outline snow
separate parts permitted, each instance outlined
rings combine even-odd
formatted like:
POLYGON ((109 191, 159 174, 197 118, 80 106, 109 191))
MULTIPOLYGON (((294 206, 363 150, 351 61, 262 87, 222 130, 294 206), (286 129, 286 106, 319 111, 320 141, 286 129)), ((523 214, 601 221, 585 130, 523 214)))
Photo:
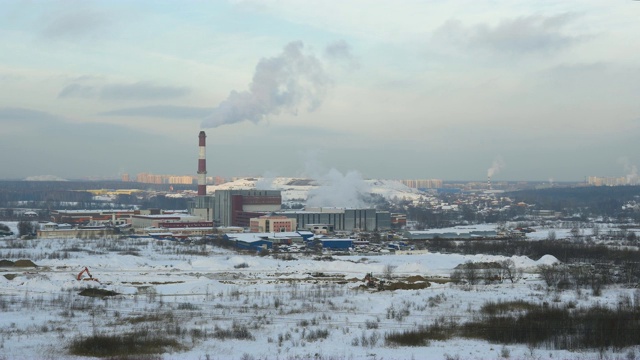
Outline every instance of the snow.
MULTIPOLYGON (((207 192, 212 193, 218 190, 246 190, 259 188, 265 190, 281 190, 283 203, 295 202, 298 200, 303 203, 307 200, 309 192, 321 186, 321 183, 315 180, 299 178, 278 177, 270 180, 267 184, 263 178, 244 178, 218 185, 211 185, 207 186, 207 192)), ((392 180, 365 180, 362 188, 366 188, 367 192, 379 195, 389 200, 394 198, 416 200, 424 197, 425 195, 417 189, 413 189, 406 186, 398 181, 392 180)))
MULTIPOLYGON (((429 347, 389 347, 383 342, 385 332, 411 329, 443 317, 466 321, 487 301, 522 299, 542 301, 554 296, 543 289, 535 269, 538 265, 558 262, 553 256, 546 255, 536 261, 523 256, 509 257, 526 275, 515 284, 478 285, 469 289, 433 282, 427 289, 374 292, 356 289, 367 272, 380 277, 390 267, 395 277, 418 275, 430 278, 446 278, 456 266, 468 261, 481 262, 501 261, 507 258, 501 256, 428 253, 416 255, 334 256, 332 261, 320 261, 294 253, 295 260, 283 260, 236 253, 232 251, 206 246, 207 256, 191 254, 185 250, 202 250, 202 245, 190 246, 168 241, 132 240, 110 243, 100 240, 26 240, 20 248, 10 248, 12 240, 0 240, 2 258, 8 258, 11 252, 19 253, 18 258, 31 258, 39 268, 0 269, 4 273, 17 275, 12 281, 0 275, 0 304, 5 304, 0 319, 2 358, 39 358, 45 348, 50 358, 82 358, 68 355, 67 348, 70 340, 89 335, 97 329, 106 333, 120 332, 125 333, 132 328, 123 319, 144 314, 174 314, 181 327, 191 329, 229 328, 233 323, 246 324, 255 340, 221 340, 210 337, 205 340, 184 340, 190 346, 161 355, 163 359, 248 358, 286 359, 316 357, 347 359, 467 358, 472 359, 499 358, 503 348, 508 348, 511 358, 569 358, 596 359, 601 353, 584 351, 578 354, 559 350, 530 349, 523 345, 498 345, 476 340, 458 339, 431 342, 429 347), (330 332, 327 338, 308 342, 301 338, 301 320, 316 322, 306 330, 325 329, 330 332), (112 299, 88 298, 77 295, 85 286, 115 291, 122 294, 112 299), (389 309, 410 308, 410 313, 401 321, 387 316, 389 309), (354 339, 375 336, 381 337, 375 346, 354 346, 354 339), (76 276, 85 265, 99 281, 77 281, 76 276), (120 253, 113 248, 134 248, 138 256, 120 253), (426 306, 433 297, 443 298, 441 304, 426 306), (377 321, 378 329, 367 329, 366 321, 377 321), (179 310, 180 304, 190 304, 198 310, 179 310), (78 248, 84 251, 67 251, 68 257, 61 256, 70 248, 78 248), (291 336, 290 340, 278 341, 279 336, 291 336), (72 312, 72 318, 61 315, 72 312)), ((616 289, 595 300, 581 297, 572 292, 561 293, 561 300, 587 304, 597 301, 616 305, 619 293, 632 290, 616 289)), ((7 223, 13 230, 17 223, 7 223)))

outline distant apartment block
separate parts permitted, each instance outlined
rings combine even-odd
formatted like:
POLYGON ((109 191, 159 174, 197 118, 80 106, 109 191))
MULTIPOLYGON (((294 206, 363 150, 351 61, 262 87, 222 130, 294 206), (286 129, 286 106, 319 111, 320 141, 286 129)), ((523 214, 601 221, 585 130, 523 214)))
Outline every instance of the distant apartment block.
POLYGON ((613 186, 636 185, 640 185, 640 176, 633 174, 635 175, 630 175, 622 177, 604 177, 590 176, 586 179, 588 184, 594 186, 613 186))
POLYGON ((136 181, 141 183, 160 184, 185 184, 189 185, 193 184, 196 180, 195 176, 186 175, 182 176, 176 175, 160 175, 148 173, 139 173, 136 177, 136 181))
MULTIPOLYGON (((135 177, 135 182, 153 184, 176 184, 191 185, 197 183, 197 177, 190 175, 163 175, 148 173, 138 173, 135 177)), ((225 183, 226 179, 219 176, 207 177, 206 180, 207 184, 219 185, 225 183)), ((121 175, 121 180, 124 182, 134 181, 130 176, 131 175, 125 173, 121 175)))
POLYGON ((400 180, 401 183, 411 188, 415 188, 419 189, 421 188, 426 189, 439 188, 443 188, 443 180, 439 179, 416 179, 412 180, 400 180))

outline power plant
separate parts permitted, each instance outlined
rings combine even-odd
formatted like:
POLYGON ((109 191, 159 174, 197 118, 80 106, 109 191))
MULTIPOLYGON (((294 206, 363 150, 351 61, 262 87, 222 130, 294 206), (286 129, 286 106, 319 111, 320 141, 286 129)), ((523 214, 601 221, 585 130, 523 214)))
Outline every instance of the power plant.
POLYGON ((198 171, 197 170, 198 178, 198 190, 197 195, 202 196, 206 195, 206 173, 207 175, 206 166, 206 136, 205 131, 200 131, 199 136, 199 148, 198 171))

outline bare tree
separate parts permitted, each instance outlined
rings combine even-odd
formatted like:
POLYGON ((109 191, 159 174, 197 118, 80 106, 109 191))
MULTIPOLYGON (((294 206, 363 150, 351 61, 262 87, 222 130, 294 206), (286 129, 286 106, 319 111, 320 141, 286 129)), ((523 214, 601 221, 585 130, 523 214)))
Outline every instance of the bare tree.
POLYGON ((396 266, 388 264, 386 264, 383 269, 383 275, 385 278, 390 280, 393 276, 396 266))
POLYGON ((571 234, 573 239, 576 240, 578 240, 579 239, 581 235, 581 231, 579 227, 576 224, 570 231, 571 234))
POLYGON ((464 265, 464 276, 470 285, 474 285, 478 283, 479 279, 479 274, 478 270, 473 262, 469 261, 467 261, 464 265))
POLYGON ((545 282, 547 286, 548 290, 549 289, 555 286, 557 282, 557 270, 555 266, 549 265, 541 265, 539 266, 538 267, 538 271, 540 275, 545 282))
POLYGON ((501 270, 501 276, 503 279, 507 279, 511 281, 511 283, 514 283, 518 278, 518 272, 515 263, 512 259, 507 259, 500 262, 501 270))

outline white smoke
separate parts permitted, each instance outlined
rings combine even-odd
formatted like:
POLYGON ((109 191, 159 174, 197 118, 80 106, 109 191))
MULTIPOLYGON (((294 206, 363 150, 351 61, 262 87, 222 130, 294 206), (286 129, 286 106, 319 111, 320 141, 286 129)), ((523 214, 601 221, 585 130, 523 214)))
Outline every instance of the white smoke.
POLYGON ((505 167, 505 163, 500 156, 493 161, 492 165, 487 171, 487 175, 488 177, 492 177, 500 171, 505 167))
POLYGON ((322 150, 315 148, 306 148, 298 154, 304 164, 304 170, 299 176, 313 179, 317 179, 321 178, 324 174, 328 172, 327 167, 324 166, 320 156, 326 152, 322 150))
POLYGON ((274 190, 277 188, 273 185, 277 177, 277 174, 269 171, 267 171, 263 176, 256 181, 255 186, 256 190, 274 190))
POLYGON ((319 186, 309 191, 307 202, 307 207, 339 207, 358 208, 367 206, 366 199, 370 194, 370 187, 364 180, 359 172, 355 171, 350 171, 343 175, 342 173, 335 169, 331 169, 327 174, 316 180, 319 186))
POLYGON ((248 90, 240 92, 234 91, 214 109, 212 114, 202 122, 202 128, 216 127, 227 124, 231 124, 247 120, 256 123, 262 120, 267 116, 277 114, 284 110, 296 115, 299 106, 306 104, 309 111, 315 110, 323 101, 330 82, 321 62, 314 56, 303 53, 303 43, 299 41, 287 44, 284 48, 282 53, 274 57, 261 59, 256 66, 253 78, 248 90))
POLYGON ((638 169, 636 165, 632 164, 627 157, 622 157, 618 159, 619 163, 623 165, 626 179, 626 185, 633 185, 640 184, 640 178, 638 175, 638 169))

